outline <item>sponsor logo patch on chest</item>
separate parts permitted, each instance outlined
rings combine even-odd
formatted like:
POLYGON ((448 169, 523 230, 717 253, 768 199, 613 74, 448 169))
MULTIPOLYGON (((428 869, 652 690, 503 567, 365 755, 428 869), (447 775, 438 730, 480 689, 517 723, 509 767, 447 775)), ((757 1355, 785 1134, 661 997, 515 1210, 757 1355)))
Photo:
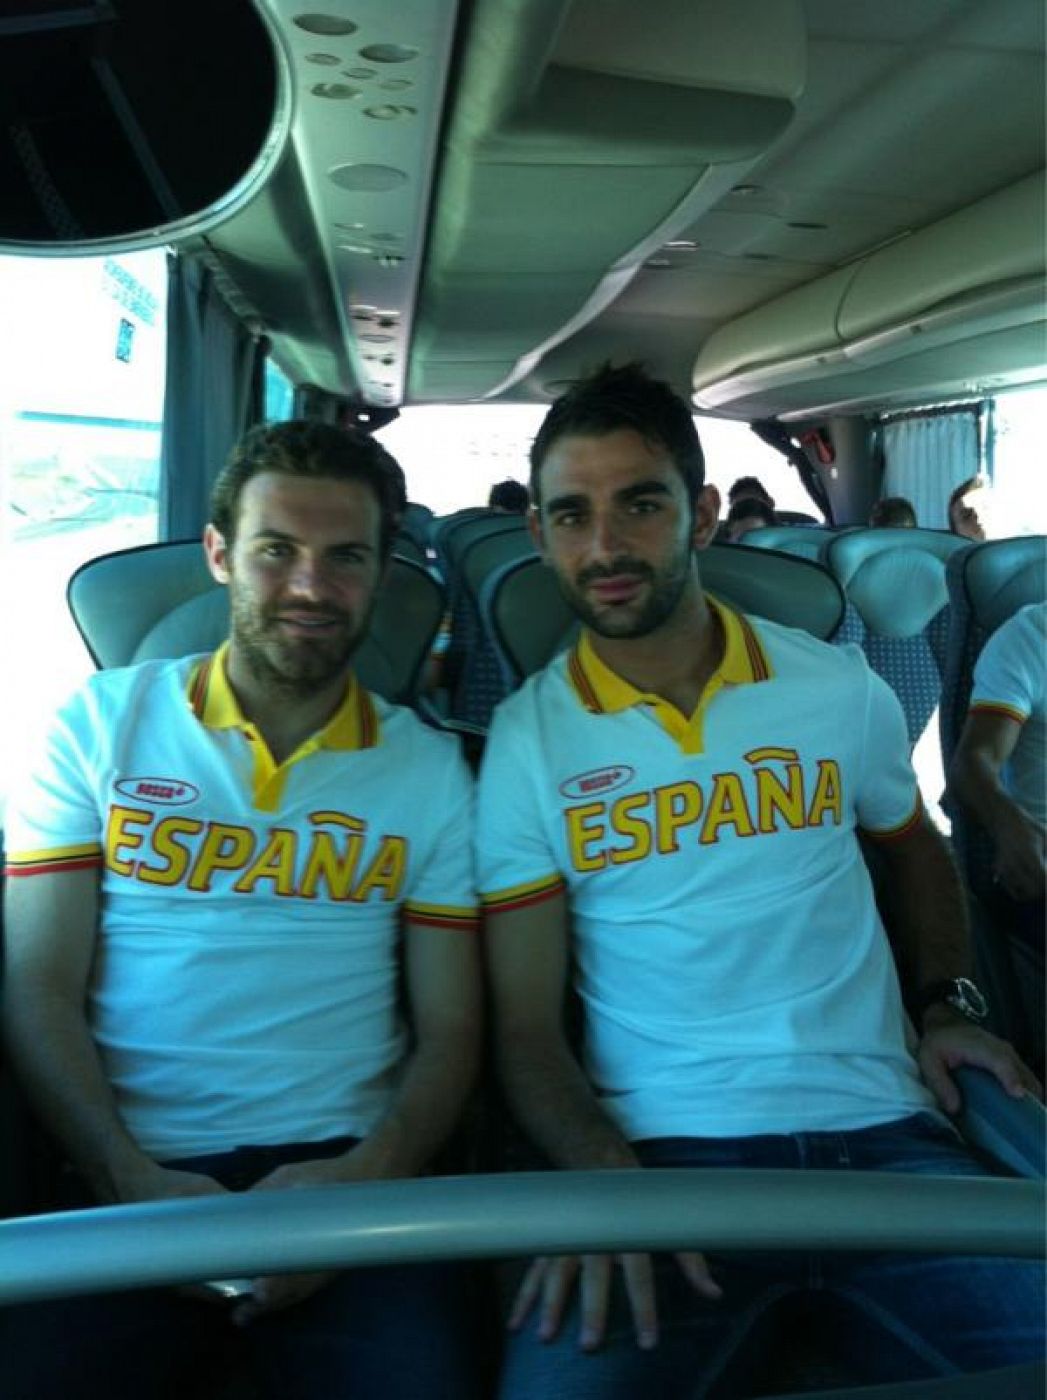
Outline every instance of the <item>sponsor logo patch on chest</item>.
POLYGON ((585 772, 560 783, 559 790, 563 796, 574 799, 583 798, 616 790, 630 781, 634 776, 635 770, 628 765, 620 764, 585 772))
POLYGON ((199 789, 184 780, 153 777, 133 777, 118 781, 115 785, 117 790, 125 797, 138 799, 159 805, 174 806, 182 806, 194 802, 200 795, 199 789))

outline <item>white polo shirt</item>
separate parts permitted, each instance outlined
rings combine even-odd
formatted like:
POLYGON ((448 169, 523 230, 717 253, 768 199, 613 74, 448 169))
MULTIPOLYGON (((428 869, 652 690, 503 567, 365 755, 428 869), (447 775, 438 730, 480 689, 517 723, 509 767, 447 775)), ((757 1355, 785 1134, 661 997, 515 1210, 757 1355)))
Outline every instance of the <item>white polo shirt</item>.
POLYGON ((801 632, 741 616, 714 602, 725 627, 726 657, 689 719, 655 696, 641 694, 602 664, 586 639, 531 679, 496 711, 480 782, 477 843, 480 898, 489 910, 520 908, 566 888, 572 913, 576 984, 586 1011, 585 1067, 606 1109, 630 1140, 676 1135, 725 1136, 859 1128, 932 1107, 906 1046, 906 1026, 894 966, 855 834, 858 825, 885 839, 902 834, 919 818, 920 804, 900 705, 855 648, 831 648, 801 632))
POLYGON ((90 1024, 122 1118, 143 1149, 160 1160, 224 1151, 243 1144, 275 1144, 367 1133, 387 1111, 407 1048, 399 1005, 401 914, 414 923, 475 930, 476 915, 469 847, 471 780, 452 737, 429 730, 410 712, 369 695, 352 679, 338 713, 281 765, 275 765, 257 729, 244 718, 225 677, 222 649, 215 657, 162 661, 98 674, 61 710, 46 746, 7 814, 8 876, 28 878, 63 869, 98 868, 101 882, 100 934, 88 1001, 90 1024))
POLYGON ((1023 607, 989 637, 975 664, 970 710, 1002 714, 1022 725, 1018 741, 1001 775, 1006 789, 1023 811, 1042 826, 1047 826, 1047 715, 1045 711, 1045 688, 1047 684, 1047 601, 1023 607))

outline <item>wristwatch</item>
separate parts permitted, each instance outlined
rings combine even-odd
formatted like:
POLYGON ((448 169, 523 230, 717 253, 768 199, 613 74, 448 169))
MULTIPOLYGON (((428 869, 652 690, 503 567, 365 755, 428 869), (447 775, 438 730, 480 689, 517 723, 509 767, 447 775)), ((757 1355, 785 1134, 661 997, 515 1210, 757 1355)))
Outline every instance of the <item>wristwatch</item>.
POLYGON ((974 1024, 980 1024, 986 1019, 988 1012, 987 1001, 980 989, 969 979, 963 976, 935 981, 920 990, 917 1000, 917 1007, 921 1014, 934 1004, 944 1003, 974 1024))

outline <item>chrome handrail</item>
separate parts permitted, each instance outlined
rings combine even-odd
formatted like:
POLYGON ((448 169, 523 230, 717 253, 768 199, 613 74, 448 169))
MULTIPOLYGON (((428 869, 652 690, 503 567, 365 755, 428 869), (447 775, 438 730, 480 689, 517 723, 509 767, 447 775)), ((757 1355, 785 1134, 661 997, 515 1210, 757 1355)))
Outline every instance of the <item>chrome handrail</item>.
POLYGON ((1039 1181, 860 1172, 698 1169, 649 1169, 461 1176, 220 1195, 18 1218, 0 1222, 0 1303, 224 1277, 448 1259, 499 1258, 540 1253, 605 1252, 699 1248, 710 1250, 802 1249, 914 1251, 1037 1257, 1044 1253, 1045 1190, 1039 1181))

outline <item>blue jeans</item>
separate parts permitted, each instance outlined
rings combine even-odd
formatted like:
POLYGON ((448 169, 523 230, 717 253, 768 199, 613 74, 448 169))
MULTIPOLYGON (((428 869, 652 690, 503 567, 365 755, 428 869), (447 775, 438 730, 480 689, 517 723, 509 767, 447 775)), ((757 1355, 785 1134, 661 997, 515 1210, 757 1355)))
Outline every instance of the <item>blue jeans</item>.
MULTIPOLYGON (((712 1273, 723 1288, 723 1300, 709 1303, 693 1294, 671 1257, 654 1260, 661 1339, 653 1353, 638 1350, 623 1289, 617 1287, 605 1344, 594 1354, 579 1351, 577 1299, 553 1343, 537 1341, 533 1320, 507 1342, 501 1400, 701 1400, 744 1395, 769 1381, 765 1370, 769 1346, 784 1341, 787 1350, 803 1349, 810 1329, 818 1337, 820 1365, 829 1359, 849 1383, 897 1381, 975 1371, 1041 1359, 1044 1347, 1044 1276, 1039 1261, 896 1254, 777 1253, 706 1256, 712 1273)), ((950 1130, 927 1114, 858 1131, 723 1139, 662 1139, 634 1144, 645 1166, 893 1171, 946 1175, 984 1175, 987 1171, 950 1130)))
MULTIPOLYGON (((246 1371, 251 1379, 249 1394, 271 1400, 468 1400, 479 1394, 474 1283, 469 1270, 447 1266, 419 1265, 347 1271, 304 1302, 261 1317, 242 1329, 232 1326, 225 1306, 188 1299, 167 1288, 97 1294, 0 1309, 0 1388, 5 1400, 195 1400, 226 1394, 225 1383, 246 1371)), ((353 1142, 352 1138, 274 1148, 245 1147, 219 1156, 181 1160, 164 1165, 206 1173, 232 1190, 243 1190, 285 1162, 337 1155, 353 1142)), ((93 1204, 74 1188, 65 1204, 71 1207, 93 1204)))

